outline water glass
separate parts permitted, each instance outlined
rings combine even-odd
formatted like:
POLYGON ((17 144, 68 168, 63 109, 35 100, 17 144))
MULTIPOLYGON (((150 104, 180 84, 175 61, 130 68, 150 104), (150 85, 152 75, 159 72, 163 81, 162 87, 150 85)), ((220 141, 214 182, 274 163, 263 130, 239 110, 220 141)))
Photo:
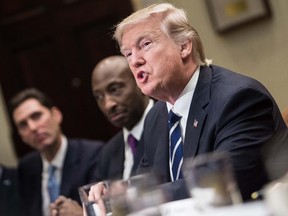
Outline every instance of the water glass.
POLYGON ((192 198, 196 205, 196 207, 202 209, 220 206, 238 204, 242 202, 242 198, 235 180, 233 169, 229 156, 223 152, 214 152, 211 153, 200 155, 194 158, 191 158, 185 161, 183 167, 183 171, 185 178, 186 184, 192 198))

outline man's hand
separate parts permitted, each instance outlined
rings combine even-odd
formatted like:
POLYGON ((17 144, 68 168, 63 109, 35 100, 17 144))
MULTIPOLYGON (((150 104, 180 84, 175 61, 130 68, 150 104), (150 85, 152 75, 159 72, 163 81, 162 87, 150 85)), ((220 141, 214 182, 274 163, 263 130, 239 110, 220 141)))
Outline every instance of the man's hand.
POLYGON ((105 216, 106 215, 106 211, 104 203, 102 198, 104 197, 102 196, 107 196, 108 194, 108 190, 105 185, 104 182, 100 182, 90 187, 89 196, 88 195, 88 200, 92 202, 93 202, 97 203, 92 206, 95 207, 97 212, 97 215, 101 216, 105 216))
POLYGON ((67 198, 64 196, 59 196, 55 201, 55 202, 50 204, 50 208, 51 216, 81 216, 83 215, 83 211, 81 206, 75 201, 69 198, 67 198))

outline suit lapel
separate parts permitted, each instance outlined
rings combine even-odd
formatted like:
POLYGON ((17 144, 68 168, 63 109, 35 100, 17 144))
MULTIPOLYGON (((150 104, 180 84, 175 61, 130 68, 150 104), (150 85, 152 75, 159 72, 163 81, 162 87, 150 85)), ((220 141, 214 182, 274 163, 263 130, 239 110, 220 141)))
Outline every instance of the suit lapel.
POLYGON ((123 132, 121 132, 121 137, 115 146, 115 147, 111 153, 113 160, 112 164, 111 162, 110 165, 109 169, 110 171, 109 176, 113 176, 113 178, 117 177, 122 177, 123 175, 124 166, 125 154, 125 146, 123 132))
POLYGON ((143 140, 141 135, 141 139, 138 141, 136 154, 134 160, 133 169, 132 167, 132 172, 136 171, 136 170, 141 159, 143 155, 144 149, 144 145, 143 140))
POLYGON ((205 122, 206 114, 203 110, 202 107, 197 104, 194 104, 194 105, 190 107, 190 111, 192 108, 193 112, 190 112, 188 119, 186 128, 186 132, 184 146, 184 156, 185 158, 193 156, 195 156, 198 148, 199 142, 199 140, 204 123, 205 122))
POLYGON ((31 164, 31 166, 36 166, 30 170, 35 170, 30 177, 30 183, 28 184, 34 185, 35 190, 31 191, 31 197, 35 197, 33 199, 33 203, 31 203, 31 212, 35 213, 35 215, 43 215, 42 208, 42 178, 43 166, 40 154, 37 154, 36 157, 34 164, 31 164))
POLYGON ((79 155, 79 151, 81 151, 81 149, 79 149, 79 145, 76 145, 76 143, 70 140, 68 140, 68 143, 67 150, 63 166, 62 180, 61 182, 60 193, 66 196, 68 196, 71 190, 72 185, 73 187, 73 182, 72 184, 75 175, 77 175, 78 174, 73 171, 77 170, 77 163, 80 153, 79 155))
POLYGON ((165 181, 169 181, 170 179, 169 164, 169 140, 168 119, 168 114, 166 104, 165 102, 157 102, 161 105, 159 109, 159 116, 157 120, 155 122, 155 127, 154 127, 158 132, 156 137, 155 135, 152 145, 157 147, 153 153, 153 155, 157 155, 157 157, 152 156, 154 159, 153 164, 155 165, 156 169, 155 171, 157 175, 161 173, 162 176, 158 176, 161 180, 165 181), (154 144, 157 143, 157 145, 154 144))
POLYGON ((203 127, 205 123, 206 116, 205 107, 209 102, 210 98, 211 78, 212 74, 210 68, 205 66, 201 66, 198 81, 195 90, 191 105, 189 110, 189 114, 187 122, 185 137, 184 146, 184 157, 193 157, 196 155, 197 151, 200 141, 200 137, 203 127))

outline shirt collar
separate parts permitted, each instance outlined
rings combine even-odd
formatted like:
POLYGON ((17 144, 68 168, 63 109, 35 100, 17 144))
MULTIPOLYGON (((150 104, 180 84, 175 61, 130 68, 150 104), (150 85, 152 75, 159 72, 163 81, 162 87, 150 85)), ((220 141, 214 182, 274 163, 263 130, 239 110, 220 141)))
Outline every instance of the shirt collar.
POLYGON ((200 70, 200 66, 198 66, 198 67, 193 75, 190 79, 189 81, 182 92, 179 97, 175 102, 174 105, 173 105, 168 102, 166 102, 168 113, 173 107, 173 111, 186 119, 188 118, 188 116, 190 105, 192 100, 190 99, 193 97, 194 91, 195 90, 199 75, 200 70))
POLYGON ((67 138, 65 136, 61 136, 61 143, 60 147, 55 156, 50 163, 47 160, 42 154, 41 156, 44 170, 48 170, 48 168, 50 164, 58 168, 58 169, 62 169, 64 162, 65 156, 67 151, 68 143, 67 138))
POLYGON ((124 141, 125 140, 127 140, 127 138, 130 133, 139 141, 141 138, 144 125, 145 118, 148 113, 153 106, 154 102, 152 99, 149 99, 148 105, 147 106, 139 122, 133 127, 131 131, 130 131, 125 128, 123 128, 124 141))

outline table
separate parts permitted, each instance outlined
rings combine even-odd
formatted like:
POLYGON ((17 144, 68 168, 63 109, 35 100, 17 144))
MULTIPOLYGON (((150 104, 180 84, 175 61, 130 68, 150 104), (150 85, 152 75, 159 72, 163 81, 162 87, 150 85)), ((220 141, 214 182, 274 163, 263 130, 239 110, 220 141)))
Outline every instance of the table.
POLYGON ((160 206, 160 211, 163 216, 180 216, 178 215, 185 216, 273 216, 269 210, 264 201, 257 201, 249 202, 237 205, 221 207, 213 208, 207 208, 204 210, 202 210, 195 208, 195 203, 193 198, 186 199, 167 203, 160 206))

